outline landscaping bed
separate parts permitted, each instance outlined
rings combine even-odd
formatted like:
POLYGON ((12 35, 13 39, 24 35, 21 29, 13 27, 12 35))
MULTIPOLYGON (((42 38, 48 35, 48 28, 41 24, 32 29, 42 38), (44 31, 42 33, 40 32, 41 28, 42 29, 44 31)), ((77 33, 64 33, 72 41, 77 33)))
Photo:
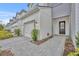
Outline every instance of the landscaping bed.
POLYGON ((44 40, 43 40, 31 41, 31 42, 37 45, 39 45, 47 41, 48 39, 44 40))
POLYGON ((71 52, 75 52, 75 50, 72 40, 66 39, 64 49, 64 54, 62 55, 66 56, 71 52))
POLYGON ((11 50, 7 49, 6 50, 2 50, 0 53, 0 56, 14 56, 14 54, 11 50))
POLYGON ((34 41, 32 40, 31 42, 37 45, 39 45, 46 42, 47 41, 51 38, 53 37, 51 35, 50 37, 40 40, 34 41))

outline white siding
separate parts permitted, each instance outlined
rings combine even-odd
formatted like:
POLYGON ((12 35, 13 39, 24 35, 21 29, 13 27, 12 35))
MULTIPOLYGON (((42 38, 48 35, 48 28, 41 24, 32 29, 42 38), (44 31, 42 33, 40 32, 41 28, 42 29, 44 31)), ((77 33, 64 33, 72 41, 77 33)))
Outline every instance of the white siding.
POLYGON ((18 25, 19 25, 17 21, 16 23, 12 24, 11 26, 11 30, 13 33, 15 29, 19 28, 18 25))
POLYGON ((72 4, 71 7, 71 37, 73 41, 74 45, 75 47, 76 45, 76 43, 75 40, 76 42, 75 37, 75 22, 76 18, 75 20, 76 13, 75 15, 75 8, 76 10, 75 4, 72 4))
POLYGON ((55 18, 65 16, 70 15, 70 4, 67 4, 63 3, 65 4, 60 4, 55 7, 52 8, 52 14, 53 18, 55 18))
POLYGON ((78 31, 79 33, 79 4, 72 4, 71 9, 72 7, 71 12, 71 37, 74 43, 74 44, 76 48, 76 41, 75 37, 77 34, 78 31))
MULTIPOLYGON (((24 23, 28 23, 30 21, 35 20, 37 22, 36 27, 39 31, 40 29, 40 18, 39 11, 35 13, 23 19, 22 18, 23 26, 23 34, 25 32, 24 28, 25 29, 25 26, 27 27, 28 26, 30 26, 31 27, 32 26, 34 25, 31 25, 31 26, 30 25, 27 25, 29 24, 24 25, 24 23)), ((38 39, 40 39, 40 36, 38 36, 38 39)), ((31 29, 30 32, 32 31, 31 29)), ((25 34, 24 35, 25 37, 25 34)), ((29 36, 29 35, 28 34, 28 36, 29 36)))
POLYGON ((39 30, 40 28, 40 24, 39 26, 40 22, 40 18, 39 11, 23 19, 23 23, 24 23, 34 20, 37 22, 36 26, 39 30))
POLYGON ((79 4, 76 4, 76 20, 75 18, 76 22, 75 21, 76 27, 75 25, 76 28, 76 35, 78 31, 79 33, 79 4))
POLYGON ((23 24, 22 19, 18 21, 18 27, 21 31, 21 35, 23 35, 23 24))
POLYGON ((46 8, 41 7, 40 10, 40 39, 44 39, 52 35, 52 25, 51 12, 51 8, 44 7, 46 8), (49 33, 49 36, 47 36, 47 33, 49 33))
POLYGON ((24 36, 27 37, 31 38, 31 33, 34 28, 34 22, 27 22, 29 23, 25 23, 24 26, 24 36))
POLYGON ((69 35, 69 16, 65 17, 53 19, 53 34, 59 35, 59 21, 65 21, 65 35, 69 35))

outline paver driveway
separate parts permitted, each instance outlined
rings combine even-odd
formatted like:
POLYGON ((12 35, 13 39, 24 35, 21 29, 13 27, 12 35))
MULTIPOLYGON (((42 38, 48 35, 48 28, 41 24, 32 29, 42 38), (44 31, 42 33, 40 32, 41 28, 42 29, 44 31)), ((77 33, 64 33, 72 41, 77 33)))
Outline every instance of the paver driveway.
POLYGON ((9 39, 7 40, 0 41, 0 45, 5 49, 10 49, 14 52, 16 56, 58 56, 63 55, 64 42, 65 42, 66 37, 64 36, 54 36, 54 37, 50 39, 44 43, 40 45, 36 45, 32 43, 29 41, 31 39, 22 37, 11 38, 9 41, 9 39))

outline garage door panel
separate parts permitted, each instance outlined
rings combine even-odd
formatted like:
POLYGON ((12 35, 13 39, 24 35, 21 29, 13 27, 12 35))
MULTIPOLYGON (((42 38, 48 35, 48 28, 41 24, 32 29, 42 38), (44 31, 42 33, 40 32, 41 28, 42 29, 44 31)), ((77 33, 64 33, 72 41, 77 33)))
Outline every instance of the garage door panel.
POLYGON ((31 33, 34 28, 34 22, 32 22, 24 24, 24 36, 30 37, 31 39, 31 33))

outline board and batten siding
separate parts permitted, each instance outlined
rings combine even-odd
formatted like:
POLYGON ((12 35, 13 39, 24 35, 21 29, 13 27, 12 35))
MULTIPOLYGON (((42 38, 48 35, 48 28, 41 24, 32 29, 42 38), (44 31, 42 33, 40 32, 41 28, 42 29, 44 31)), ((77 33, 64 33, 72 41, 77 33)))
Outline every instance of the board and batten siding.
POLYGON ((24 23, 22 24, 27 23, 30 21, 36 20, 35 21, 37 22, 36 26, 39 30, 40 28, 41 27, 37 25, 40 23, 40 18, 39 11, 35 13, 25 18, 24 18, 22 22, 24 23))
POLYGON ((52 35, 52 21, 51 12, 51 8, 47 7, 40 7, 40 39, 44 39, 52 35), (50 35, 47 35, 48 34, 50 35))
POLYGON ((52 9, 52 18, 56 18, 64 16, 70 15, 70 4, 66 3, 62 4, 60 4, 56 6, 55 5, 52 9))
POLYGON ((79 11, 78 13, 79 8, 79 4, 72 4, 71 7, 71 37, 73 41, 75 48, 76 46, 76 41, 75 37, 78 31, 79 31, 79 26, 78 28, 79 22, 78 24, 79 20, 79 11))
MULTIPOLYGON (((34 13, 31 15, 23 19, 22 18, 23 26, 23 34, 25 37, 25 27, 27 27, 29 25, 27 23, 34 20, 38 23, 35 24, 37 29, 40 30, 40 19, 39 10, 38 12, 34 13), (26 25, 25 26, 25 24, 26 24, 26 25)), ((39 37, 41 36, 39 34, 38 39, 41 39, 39 37)), ((29 24, 30 28, 31 26, 29 24)), ((34 28, 30 29, 32 30, 34 28)), ((26 31, 28 30, 27 28, 26 31)), ((27 34, 27 36, 28 36, 28 35, 27 34)), ((30 31, 30 32, 31 32, 31 31, 30 31)))
POLYGON ((75 33, 76 35, 78 31, 79 33, 79 6, 78 2, 75 6, 76 8, 75 13, 76 11, 75 15, 76 13, 75 23, 76 27, 75 25, 76 33, 75 33))
POLYGON ((61 21, 65 21, 65 35, 68 35, 69 37, 69 29, 70 31, 69 26, 70 22, 69 21, 69 16, 64 16, 66 17, 62 17, 54 19, 53 19, 52 23, 53 21, 53 34, 55 35, 59 35, 59 22, 61 21))

